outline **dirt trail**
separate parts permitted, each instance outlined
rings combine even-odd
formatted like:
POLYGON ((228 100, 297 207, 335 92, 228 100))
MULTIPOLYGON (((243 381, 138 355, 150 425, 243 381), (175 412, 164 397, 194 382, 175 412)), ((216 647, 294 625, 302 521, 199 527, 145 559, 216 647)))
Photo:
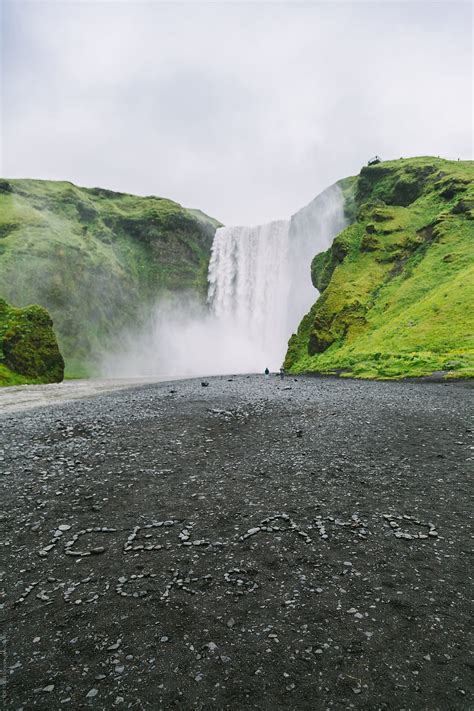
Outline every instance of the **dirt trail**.
POLYGON ((209 379, 207 388, 198 380, 154 384, 48 407, 0 416, 1 573, 0 580, 4 667, 3 700, 6 709, 75 709, 472 709, 468 636, 472 612, 467 594, 471 581, 468 564, 472 486, 472 390, 468 384, 384 383, 305 378, 280 380, 243 376, 209 379))

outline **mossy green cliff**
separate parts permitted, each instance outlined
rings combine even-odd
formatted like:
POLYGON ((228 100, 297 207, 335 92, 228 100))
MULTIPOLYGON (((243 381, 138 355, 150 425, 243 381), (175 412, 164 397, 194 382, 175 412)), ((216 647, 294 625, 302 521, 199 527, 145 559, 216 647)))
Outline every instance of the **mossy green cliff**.
POLYGON ((59 350, 56 338, 53 329, 53 323, 46 309, 38 305, 34 305, 23 308, 14 308, 8 305, 5 300, 0 299, 0 385, 14 385, 34 382, 39 383, 58 382, 62 381, 64 373, 64 362, 59 350))
POLYGON ((408 376, 422 376, 441 371, 449 377, 474 376, 474 161, 449 161, 427 157, 381 162, 363 169, 356 180, 345 182, 347 212, 353 223, 336 237, 330 249, 314 258, 311 269, 313 282, 321 295, 289 341, 285 367, 291 372, 338 372, 349 376, 375 378, 398 378, 408 376))
POLYGON ((103 351, 116 341, 118 335, 144 317, 147 308, 160 294, 181 291, 190 291, 205 295, 207 269, 214 232, 219 223, 197 210, 189 210, 170 200, 154 197, 140 197, 99 189, 79 188, 71 183, 36 180, 0 180, 0 296, 18 306, 39 303, 48 309, 53 319, 61 351, 65 356, 67 374, 86 374, 103 351))

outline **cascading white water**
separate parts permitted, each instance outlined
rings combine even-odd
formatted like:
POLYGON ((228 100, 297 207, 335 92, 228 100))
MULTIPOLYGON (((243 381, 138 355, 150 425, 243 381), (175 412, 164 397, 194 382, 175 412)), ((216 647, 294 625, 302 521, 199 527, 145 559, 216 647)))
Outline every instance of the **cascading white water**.
POLYGON ((286 336, 285 325, 290 284, 289 233, 290 221, 279 221, 260 226, 220 228, 215 235, 208 277, 209 284, 208 301, 215 316, 221 321, 228 322, 247 338, 257 357, 270 359, 268 363, 255 363, 256 367, 275 367, 281 365, 273 357, 279 352, 286 336))
POLYGON ((217 319, 238 331, 255 353, 255 370, 261 370, 266 366, 274 369, 280 366, 285 354, 288 339, 314 301, 316 294, 310 275, 310 263, 315 254, 327 248, 336 234, 345 226, 342 195, 338 186, 332 186, 287 221, 280 221, 254 227, 230 227, 217 230, 214 240, 208 278, 209 283, 208 302, 217 319))
POLYGON ((311 282, 310 267, 313 256, 328 247, 335 236, 345 225, 342 194, 338 186, 332 186, 287 221, 279 221, 255 227, 230 227, 217 230, 213 244, 208 277, 209 284, 207 309, 191 294, 180 294, 158 302, 147 320, 146 327, 129 334, 121 334, 120 347, 103 357, 103 373, 109 376, 141 376, 172 377, 252 372, 262 372, 266 366, 273 370, 280 368, 285 355, 288 339, 316 299, 317 293, 311 282))

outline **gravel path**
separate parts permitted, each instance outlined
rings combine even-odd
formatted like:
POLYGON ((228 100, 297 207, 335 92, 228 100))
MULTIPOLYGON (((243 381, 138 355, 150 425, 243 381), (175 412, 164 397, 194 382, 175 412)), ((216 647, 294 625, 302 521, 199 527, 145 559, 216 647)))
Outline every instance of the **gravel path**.
POLYGON ((0 475, 1 494, 0 661, 4 660, 3 700, 5 709, 78 709, 465 709, 472 708, 468 635, 471 616, 469 550, 473 452, 469 411, 473 393, 470 384, 386 383, 309 378, 285 379, 240 376, 209 379, 205 388, 199 380, 154 384, 84 400, 1 416, 0 475))

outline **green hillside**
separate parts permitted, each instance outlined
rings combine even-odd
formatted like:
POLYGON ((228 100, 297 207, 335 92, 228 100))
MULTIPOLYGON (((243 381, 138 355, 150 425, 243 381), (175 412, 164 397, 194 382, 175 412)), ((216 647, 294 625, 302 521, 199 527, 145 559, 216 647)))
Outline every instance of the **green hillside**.
POLYGON ((313 283, 322 293, 289 342, 285 367, 292 372, 339 372, 350 376, 374 378, 394 378, 425 375, 441 371, 449 377, 474 376, 474 161, 449 161, 427 157, 381 162, 363 169, 353 185, 353 194, 346 197, 355 221, 336 237, 330 249, 316 256, 312 265, 313 283))
POLYGON ((62 381, 64 373, 64 362, 59 350, 53 328, 53 323, 46 309, 36 305, 29 306, 24 308, 14 308, 8 305, 4 300, 0 298, 0 385, 13 385, 29 383, 39 383, 58 382, 62 381))
POLYGON ((79 188, 71 183, 36 180, 0 180, 0 296, 16 306, 38 303, 47 308, 53 318, 61 352, 65 356, 67 374, 84 374, 92 368, 96 359, 117 337, 122 330, 139 321, 147 307, 161 292, 192 291, 205 294, 207 268, 214 232, 219 223, 197 210, 188 210, 169 200, 156 197, 139 197, 97 188, 91 189, 79 188))

